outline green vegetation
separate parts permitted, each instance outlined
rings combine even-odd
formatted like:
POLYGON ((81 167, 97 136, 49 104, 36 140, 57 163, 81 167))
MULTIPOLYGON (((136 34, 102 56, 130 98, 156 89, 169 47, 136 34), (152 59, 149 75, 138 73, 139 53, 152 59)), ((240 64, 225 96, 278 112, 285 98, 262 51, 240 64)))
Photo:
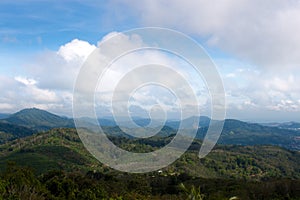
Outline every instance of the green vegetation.
POLYGON ((25 109, 13 114, 6 118, 1 120, 3 122, 28 128, 28 129, 32 129, 36 131, 43 131, 48 130, 52 128, 65 127, 74 127, 74 123, 73 120, 66 118, 61 117, 43 110, 33 108, 29 109, 25 109))
POLYGON ((130 174, 113 171, 103 171, 105 172, 89 171, 87 173, 73 172, 69 172, 58 170, 52 170, 38 176, 34 175, 32 169, 24 167, 19 167, 10 162, 5 170, 0 175, 0 199, 49 199, 53 200, 62 199, 83 199, 88 200, 105 199, 110 200, 153 199, 194 199, 209 200, 218 199, 222 200, 237 199, 275 199, 300 199, 300 193, 299 189, 300 181, 296 180, 285 179, 264 181, 257 182, 249 181, 222 179, 211 179, 195 178, 185 175, 170 175, 166 176, 156 172, 145 174, 130 174))
MULTIPOLYGON (((218 141, 218 144, 225 144, 248 145, 274 145, 282 147, 293 150, 300 150, 299 141, 298 143, 296 138, 300 136, 300 131, 286 129, 275 127, 265 126, 258 124, 242 122, 242 121, 230 119, 226 119, 224 125, 224 129, 223 127, 222 133, 218 141)), ((207 131, 207 127, 203 127, 198 130, 197 138, 203 139, 207 131)))
MULTIPOLYGON (((214 149, 208 156, 200 160, 197 154, 201 145, 201 141, 196 140, 185 154, 173 164, 162 170, 164 174, 179 174, 186 173, 192 176, 197 177, 208 178, 212 177, 217 178, 230 178, 248 180, 260 180, 272 178, 289 178, 300 179, 300 153, 295 151, 290 151, 283 148, 272 146, 255 146, 217 145, 214 149)), ((103 168, 102 164, 95 159, 84 147, 75 129, 63 128, 53 129, 47 132, 36 134, 25 138, 19 139, 0 145, 0 169, 3 169, 7 161, 13 161, 20 165, 24 165, 29 166, 35 169, 37 173, 43 173, 49 170, 56 169, 71 171, 79 171, 98 170, 103 168)), ((111 141, 121 148, 134 152, 151 152, 164 146, 170 142, 174 135, 166 137, 159 137, 157 136, 145 139, 133 139, 109 135, 111 141)), ((114 131, 114 129, 109 128, 108 131, 114 131)))
POLYGON ((185 192, 188 197, 189 200, 204 200, 204 195, 201 193, 200 186, 197 190, 193 184, 190 190, 186 188, 186 186, 182 183, 181 182, 180 186, 184 192, 185 192))
POLYGON ((1 122, 0 120, 0 144, 2 144, 8 141, 10 141, 19 138, 25 137, 33 134, 37 132, 36 131, 25 127, 23 126, 16 125, 5 122, 1 122))
MULTIPOLYGON (((286 149, 299 150, 299 140, 295 139, 300 136, 298 131, 247 123, 236 120, 226 120, 224 128, 219 143, 208 156, 202 159, 198 159, 198 153, 201 146, 201 140, 195 140, 185 154, 171 165, 159 171, 145 174, 129 174, 116 171, 100 163, 86 150, 77 134, 72 120, 65 118, 37 109, 26 109, 0 120, 0 169, 0 199, 105 199, 109 200, 140 199, 199 199, 203 200, 218 199, 300 199, 300 152, 286 149), (266 146, 271 144, 277 146, 266 146)), ((170 142, 176 133, 174 128, 165 127, 155 136, 145 139, 135 139, 124 133, 116 126, 103 127, 109 138, 115 145, 132 152, 151 152, 164 146, 170 142)), ((205 118, 198 132, 197 138, 202 139, 205 135, 210 118, 205 118)), ((175 127, 179 124, 174 122, 168 124, 175 127)), ((141 125, 146 121, 140 120, 141 125)), ((112 123, 108 121, 104 123, 112 123)))
POLYGON ((15 140, 2 145, 0 147, 1 152, 0 153, 1 158, 0 163, 0 168, 4 168, 6 161, 13 161, 20 165, 24 166, 29 166, 35 169, 37 173, 42 173, 54 169, 62 169, 70 171, 85 170, 92 166, 98 166, 98 163, 91 154, 89 154, 82 144, 77 134, 75 129, 59 128, 61 129, 54 129, 47 132, 32 135, 32 136, 20 139, 15 140))
POLYGON ((4 113, 0 113, 0 119, 4 119, 9 117, 10 115, 11 114, 4 113))
MULTIPOLYGON (((292 150, 300 150, 300 131, 294 128, 299 126, 295 123, 280 124, 277 126, 264 126, 260 124, 247 123, 238 120, 226 119, 224 124, 224 128, 218 142, 219 144, 250 145, 274 145, 286 148, 292 150)), ((74 127, 74 123, 72 119, 64 118, 40 109, 33 108, 31 109, 25 109, 10 115, 5 115, 6 119, 0 119, 0 144, 16 139, 25 137, 41 131, 47 131, 53 128, 60 128, 65 127, 70 128, 74 127)), ((110 136, 132 138, 120 130, 113 119, 98 119, 102 126, 105 126, 106 131, 110 136)), ((159 134, 160 137, 167 137, 176 133, 176 129, 179 127, 180 121, 167 121, 165 126, 159 134)), ((203 139, 206 133, 209 122, 213 125, 220 122, 213 120, 211 120, 207 117, 200 117, 199 128, 197 136, 198 139, 203 139)), ((194 117, 183 120, 185 125, 193 124, 197 117, 194 117)), ((137 119, 135 120, 138 124, 143 125, 149 123, 149 119, 137 119)), ((89 124, 89 119, 81 119, 89 124)), ((130 133, 131 129, 127 128, 130 133)), ((134 131, 142 131, 140 130, 131 130, 134 131)), ((184 127, 188 129, 190 126, 184 127)))
MULTIPOLYGON (((218 146, 204 159, 199 160, 197 154, 202 142, 196 140, 185 154, 173 164, 157 172, 142 174, 129 174, 116 171, 102 164, 89 154, 80 141, 75 129, 65 128, 59 128, 6 143, 0 146, 0 168, 2 173, 0 177, 0 199, 48 199, 172 199, 202 199, 206 200, 213 199, 255 199, 300 199, 300 153, 273 146, 218 146)), ((115 136, 111 133, 109 137, 115 144, 124 149, 136 152, 149 152, 159 148, 170 142, 174 135, 162 137, 164 134, 146 139, 133 139, 126 137, 115 136)), ((115 131, 111 127, 105 131, 115 131)))

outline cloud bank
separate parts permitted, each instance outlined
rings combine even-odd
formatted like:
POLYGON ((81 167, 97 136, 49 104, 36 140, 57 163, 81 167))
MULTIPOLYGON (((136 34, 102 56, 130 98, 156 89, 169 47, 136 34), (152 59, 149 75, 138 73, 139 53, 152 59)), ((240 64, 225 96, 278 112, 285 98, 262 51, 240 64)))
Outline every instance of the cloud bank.
POLYGON ((254 0, 243 0, 239 1, 231 0, 191 0, 187 1, 175 0, 171 2, 158 0, 150 0, 136 1, 128 0, 126 5, 132 10, 141 21, 141 24, 149 26, 160 26, 174 28, 178 30, 198 36, 205 40, 207 46, 219 48, 228 53, 238 57, 261 67, 271 68, 273 67, 286 69, 287 68, 299 68, 300 58, 297 52, 300 52, 300 39, 299 35, 300 27, 300 1, 296 0, 268 0, 264 1, 254 0))
MULTIPOLYGON (((119 21, 123 19, 128 20, 138 21, 141 26, 162 26, 176 29, 192 36, 210 51, 218 50, 223 55, 213 54, 213 58, 219 67, 226 91, 229 117, 254 119, 258 116, 273 119, 290 116, 290 119, 298 119, 300 108, 300 74, 299 70, 300 60, 300 39, 299 35, 300 23, 300 0, 268 0, 264 1, 254 0, 196 0, 182 1, 146 0, 140 1, 126 0, 124 1, 110 1, 110 7, 124 12, 113 13, 119 21)), ((16 76, 0 75, 0 90, 2 94, 0 98, 0 106, 1 112, 10 112, 26 107, 36 106, 60 113, 71 115, 72 91, 75 80, 82 64, 90 53, 96 48, 97 44, 91 44, 86 41, 75 39, 63 45, 53 51, 41 52, 32 62, 24 64, 22 72, 16 76)), ((132 55, 117 65, 118 70, 112 69, 102 89, 111 90, 114 82, 121 78, 121 74, 126 70, 120 66, 138 64, 148 60, 158 60, 168 65, 175 65, 179 63, 170 57, 152 52, 145 52, 138 55, 132 55)), ((142 46, 144 42, 137 38, 128 38, 124 36, 116 44, 121 48, 127 45, 142 46)), ((144 91, 146 95, 135 94, 135 98, 140 100, 138 106, 145 105, 149 102, 155 102, 158 98, 144 91)), ((106 99, 110 97, 104 95, 100 105, 107 106, 106 99)), ((113 32, 102 38, 99 42, 103 41, 117 33, 113 32)), ((199 96, 206 95, 205 91, 199 90, 199 96)), ((164 99, 165 105, 169 101, 173 102, 173 99, 164 99)), ((201 104, 207 103, 205 97, 201 104)))

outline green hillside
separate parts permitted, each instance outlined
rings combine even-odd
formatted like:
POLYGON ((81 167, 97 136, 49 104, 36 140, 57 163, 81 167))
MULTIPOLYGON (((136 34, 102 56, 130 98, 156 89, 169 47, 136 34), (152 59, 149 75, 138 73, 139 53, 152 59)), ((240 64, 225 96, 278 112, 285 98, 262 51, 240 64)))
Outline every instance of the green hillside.
POLYGON ((11 114, 4 113, 0 113, 0 119, 4 119, 9 117, 10 115, 11 114))
POLYGON ((65 129, 61 128, 59 129, 54 129, 47 132, 36 134, 29 137, 24 138, 15 140, 7 143, 0 146, 0 167, 3 169, 5 165, 8 161, 13 161, 20 165, 25 166, 29 166, 35 169, 37 173, 41 173, 53 169, 58 169, 70 171, 82 170, 86 170, 93 166, 97 166, 99 164, 86 150, 83 146, 77 134, 75 129, 65 129))
MULTIPOLYGON (((57 128, 52 130, 12 141, 0 146, 0 198, 7 199, 91 199, 123 200, 140 199, 186 199, 190 197, 202 195, 205 200, 216 199, 229 199, 236 196, 240 199, 300 199, 300 166, 300 153, 273 146, 218 146, 206 157, 200 160, 197 155, 202 141, 196 140, 185 154, 174 163, 158 172, 139 174, 122 173, 103 165, 90 155, 80 141, 75 129, 65 128, 57 128)), ((165 137, 152 137, 148 139, 136 139, 124 138, 110 134, 109 139, 120 147, 135 152, 149 152, 162 147, 173 139, 173 135, 165 137)), ((115 131, 107 127, 106 131, 115 131)))
POLYGON ((4 122, 1 122, 0 120, 0 144, 4 143, 11 140, 24 137, 31 135, 36 132, 35 130, 22 126, 17 125, 4 122))
POLYGON ((29 108, 31 109, 25 109, 18 112, 9 116, 10 117, 0 120, 4 122, 20 126, 23 126, 32 129, 40 131, 43 131, 48 130, 52 128, 65 127, 74 127, 74 123, 73 120, 56 115, 43 110, 38 109, 34 108, 29 108))
MULTIPOLYGON (((232 145, 253 145, 251 146, 260 145, 274 145, 292 150, 300 150, 300 131, 290 129, 286 129, 274 126, 264 126, 260 124, 250 123, 232 119, 227 119, 226 118, 222 132, 217 144, 232 145)), ((5 119, 0 119, 0 144, 15 139, 31 135, 34 133, 42 131, 47 131, 53 128, 58 128, 65 127, 70 128, 74 127, 74 121, 71 119, 59 116, 40 109, 33 108, 29 109, 25 109, 11 115, 5 119)), ((98 119, 102 124, 110 135, 114 136, 118 136, 131 137, 125 134, 116 126, 111 126, 116 123, 111 119, 98 119)), ((203 140, 207 131, 207 125, 211 122, 213 127, 213 125, 220 122, 204 117, 200 117, 200 127, 198 131, 197 138, 203 140)), ((176 133, 176 128, 181 123, 178 121, 166 122, 166 125, 161 132, 159 136, 168 136, 176 133)), ((186 124, 192 124, 196 117, 192 117, 184 120, 186 124)), ((128 131, 141 131, 140 129, 134 130, 128 126, 128 131)), ((144 118, 140 123, 143 123, 144 118)))
MULTIPOLYGON (((224 125, 221 135, 218 141, 218 144, 243 145, 274 145, 282 147, 293 150, 300 150, 300 142, 297 138, 300 136, 300 132, 293 130, 283 129, 276 127, 265 126, 258 124, 253 123, 249 123, 237 120, 231 119, 226 119, 224 125)), ((207 127, 203 127, 198 130, 197 138, 203 139, 207 131, 207 127)))
MULTIPOLYGON (((217 146, 206 158, 199 160, 197 155, 201 142, 196 140, 188 151, 178 160, 172 165, 162 170, 167 174, 178 174, 187 173, 192 176, 201 177, 227 178, 250 179, 257 180, 274 177, 280 178, 284 177, 295 178, 300 178, 300 153, 283 149, 275 146, 217 146)), ((52 169, 61 169, 71 171, 102 170, 102 166, 83 146, 77 134, 75 129, 60 128, 37 134, 21 139, 15 140, 0 146, 0 167, 3 169, 8 161, 13 161, 23 166, 26 165, 34 168, 37 173, 42 173, 52 169)), ((149 152, 159 148, 170 142, 173 136, 165 137, 153 137, 149 139, 133 139, 110 136, 111 141, 120 147, 135 152, 149 152)))

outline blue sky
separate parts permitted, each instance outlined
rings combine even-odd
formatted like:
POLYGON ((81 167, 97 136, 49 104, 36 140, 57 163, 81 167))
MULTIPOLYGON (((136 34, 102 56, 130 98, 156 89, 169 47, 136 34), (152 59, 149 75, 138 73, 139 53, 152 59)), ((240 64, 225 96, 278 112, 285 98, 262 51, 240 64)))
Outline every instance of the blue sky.
POLYGON ((170 28, 184 33, 191 37, 204 46, 216 64, 223 80, 226 94, 227 108, 227 116, 231 118, 238 118, 250 121, 300 121, 300 80, 299 65, 300 39, 298 35, 300 27, 300 2, 296 0, 268 0, 263 2, 256 0, 235 1, 231 0, 212 1, 204 0, 199 1, 193 0, 186 2, 178 0, 170 1, 148 0, 134 1, 130 0, 120 1, 115 0, 107 1, 52 1, 20 0, 14 1, 2 0, 0 4, 0 78, 1 84, 0 112, 14 112, 26 107, 39 107, 59 114, 72 115, 72 87, 81 65, 90 53, 105 36, 115 32, 120 32, 135 28, 149 26, 170 28))
POLYGON ((99 6, 87 5, 79 2, 73 1, 16 1, 13 3, 10 1, 2 1, 0 6, 2 44, 4 48, 14 51, 16 50, 23 51, 24 48, 30 51, 43 50, 44 48, 51 49, 56 49, 60 46, 68 42, 73 38, 80 38, 91 42, 95 42, 104 34, 111 31, 112 28, 109 21, 105 21, 106 6, 99 6))

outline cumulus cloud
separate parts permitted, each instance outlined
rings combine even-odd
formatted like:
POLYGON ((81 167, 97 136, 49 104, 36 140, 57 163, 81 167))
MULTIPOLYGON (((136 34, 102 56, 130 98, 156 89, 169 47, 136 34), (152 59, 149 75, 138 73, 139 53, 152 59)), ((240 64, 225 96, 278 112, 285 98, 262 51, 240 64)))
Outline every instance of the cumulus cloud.
MULTIPOLYGON (((82 66, 88 57, 96 48, 96 46, 85 41, 75 39, 63 45, 56 51, 49 51, 43 52, 36 56, 32 62, 25 65, 25 74, 20 75, 10 78, 5 77, 8 84, 6 90, 5 99, 0 99, 1 103, 8 108, 6 104, 11 103, 15 109, 34 106, 52 111, 71 115, 72 99, 73 88, 78 74, 82 66)), ((195 93, 200 94, 204 84, 197 88, 193 80, 194 76, 191 71, 185 69, 192 68, 189 64, 165 52, 157 50, 141 50, 124 55, 113 62, 106 72, 98 86, 97 94, 100 94, 96 104, 101 111, 105 110, 105 114, 110 114, 106 111, 112 111, 109 106, 112 99, 113 93, 118 84, 126 75, 140 66, 148 65, 157 66, 165 66, 173 69, 174 73, 170 73, 155 71, 155 74, 151 74, 146 70, 142 71, 138 74, 133 74, 129 81, 122 82, 121 87, 125 89, 129 88, 133 90, 137 89, 135 84, 140 82, 147 78, 158 82, 162 82, 172 89, 180 91, 183 94, 187 93, 186 88, 178 78, 179 74, 195 89, 195 93)), ((121 55, 128 49, 138 49, 147 45, 143 41, 138 35, 128 35, 112 32, 102 38, 97 45, 100 47, 97 51, 100 61, 109 60, 117 55, 121 55), (110 38, 117 35, 118 35, 112 43, 105 43, 110 38)), ((175 108, 178 103, 160 90, 156 84, 147 91, 138 89, 131 101, 132 105, 138 106, 142 109, 146 109, 150 111, 154 105, 158 104, 173 113, 178 112, 175 108)), ((97 73, 93 73, 85 77, 85 82, 82 88, 86 89, 94 75, 98 79, 97 73)), ((195 111, 192 109, 191 100, 187 97, 181 100, 185 106, 190 108, 190 113, 195 111)), ((201 103, 206 103, 207 99, 203 92, 201 103)), ((94 65, 92 70, 97 71, 98 65, 94 65)))
MULTIPOLYGON (((96 45, 77 39, 63 45, 55 51, 48 51, 37 55, 36 59, 26 65, 25 73, 14 77, 0 76, 2 96, 0 98, 0 111, 13 111, 27 107, 37 107, 59 113, 72 115, 72 94, 75 81, 81 67, 91 53, 96 49, 96 45)), ((221 76, 224 80, 227 98, 228 110, 234 116, 243 116, 239 113, 248 113, 253 116, 258 113, 267 113, 271 111, 300 113, 300 75, 295 68, 291 67, 285 73, 269 70, 262 70, 258 67, 254 68, 248 63, 225 60, 220 61, 221 76)), ((111 113, 110 104, 114 88, 125 75, 139 66, 147 64, 158 64, 172 67, 195 87, 199 86, 193 71, 186 70, 189 66, 178 58, 169 55, 165 52, 144 50, 127 54, 114 61, 97 87, 96 105, 106 114, 111 113)), ((145 89, 141 89, 134 93, 129 103, 134 107, 133 111, 144 110, 150 111, 153 105, 159 104, 169 112, 177 113, 178 101, 168 94, 154 87, 145 89)), ((101 60, 110 60, 114 55, 123 53, 127 49, 143 47, 147 45, 138 35, 126 35, 113 32, 102 38, 97 45, 101 47, 98 52, 101 60), (117 40, 113 43, 104 44, 108 39, 118 34, 117 40)), ((152 75, 159 81, 169 80, 171 86, 184 94, 185 89, 175 75, 169 74, 157 74, 152 75)), ((195 90, 203 110, 208 110, 210 105, 208 92, 203 84, 195 90)), ((220 22, 216 19, 212 20, 212 25, 207 24, 205 31, 199 33, 209 35, 211 30, 222 32, 224 21, 220 22)), ((123 88, 131 88, 134 83, 152 76, 147 71, 124 83, 123 88)), ((194 108, 188 98, 184 100, 185 106, 192 114, 194 108)), ((225 45, 222 41, 215 40, 212 45, 225 45)), ((153 0, 152 7, 156 8, 160 3, 153 0)), ((92 77, 86 77, 86 87, 92 77)), ((223 10, 225 5, 221 4, 219 10, 223 10)), ((180 2, 174 1, 174 7, 180 2)), ((193 32, 192 25, 190 31, 193 32)))
POLYGON ((37 82, 33 79, 28 79, 20 76, 16 76, 18 77, 15 77, 15 80, 21 83, 22 83, 27 86, 30 85, 35 85, 37 82))
POLYGON ((95 50, 96 46, 94 45, 89 44, 88 42, 76 39, 75 39, 70 42, 60 47, 57 53, 60 56, 66 61, 69 62, 79 61, 80 62, 84 61, 92 52, 93 51, 95 50))
MULTIPOLYGON (((199 87, 194 87, 195 85, 191 80, 195 79, 193 72, 185 69, 193 67, 187 63, 183 63, 179 58, 175 58, 174 55, 170 56, 166 52, 158 50, 138 50, 143 47, 148 46, 139 36, 134 34, 129 36, 122 33, 116 36, 116 33, 112 33, 105 37, 99 44, 100 44, 98 52, 94 53, 97 57, 99 65, 95 61, 89 68, 96 73, 91 74, 87 73, 84 78, 84 80, 90 80, 95 76, 94 78, 98 78, 97 69, 101 63, 109 63, 111 59, 116 57, 114 56, 124 55, 113 61, 109 67, 102 76, 97 89, 97 101, 101 106, 108 105, 112 99, 114 103, 121 101, 127 103, 127 93, 134 91, 137 87, 150 80, 153 82, 160 83, 168 88, 179 91, 179 89, 181 94, 189 93, 186 87, 191 87, 195 90, 195 93, 199 93, 199 89, 202 89, 203 85, 197 85, 199 87), (178 79, 179 73, 183 80, 188 81, 185 85, 178 79), (175 73, 169 73, 163 66, 171 68, 175 73), (106 41, 113 36, 117 37, 113 41, 107 42, 106 41), (145 66, 144 70, 136 71, 140 66, 145 66), (129 52, 127 51, 131 49, 136 49, 139 51, 129 52), (146 70, 152 67, 153 71, 146 70), (115 92, 116 88, 119 91, 115 92)), ((139 102, 133 105, 139 105, 140 107, 149 111, 154 104, 160 104, 162 108, 171 111, 173 111, 167 101, 160 101, 162 96, 168 96, 165 94, 161 94, 157 97, 159 89, 153 89, 159 85, 152 85, 152 88, 151 94, 140 91, 136 94, 139 98, 132 99, 139 102), (148 102, 141 102, 141 100, 145 100, 146 98, 148 102), (144 95, 144 99, 140 97, 144 95)), ((192 98, 191 100, 187 94, 184 99, 181 95, 182 105, 191 108, 192 98)), ((84 81, 80 90, 84 92, 92 86, 84 81)), ((127 105, 123 105, 122 109, 127 111, 127 105)), ((191 113, 195 112, 195 108, 189 111, 191 113)))
POLYGON ((90 54, 96 47, 96 46, 88 43, 88 42, 76 39, 66 44, 61 46, 57 51, 49 51, 38 54, 32 63, 26 64, 26 72, 36 79, 40 88, 59 90, 65 90, 69 91, 73 89, 74 82, 82 64, 90 54))
POLYGON ((296 0, 268 0, 264 1, 254 0, 243 0, 239 1, 231 0, 193 0, 187 1, 175 0, 171 2, 156 0, 152 0, 136 1, 128 0, 127 4, 139 17, 141 24, 151 26, 160 26, 174 28, 181 31, 199 36, 206 41, 207 45, 221 49, 224 51, 261 67, 283 69, 299 67, 300 59, 299 55, 300 49, 300 39, 299 35, 300 25, 300 2, 296 0))
POLYGON ((81 40, 75 39, 62 46, 56 51, 47 51, 36 55, 34 59, 28 63, 24 63, 23 72, 14 77, 2 75, 0 78, 1 83, 0 88, 2 95, 0 99, 1 110, 4 112, 13 112, 28 107, 36 107, 64 114, 71 115, 72 95, 73 85, 82 64, 88 56, 96 47, 96 46, 81 40))
POLYGON ((6 103, 0 103, 0 109, 3 111, 11 111, 9 110, 14 109, 14 106, 12 104, 6 103))
MULTIPOLYGON (((248 113, 248 117, 255 114, 252 113, 255 111, 256 115, 263 116, 266 118, 275 119, 281 118, 284 113, 291 113, 289 119, 293 119, 295 115, 300 112, 300 106, 299 102, 300 98, 300 89, 299 84, 300 80, 300 76, 298 72, 287 72, 284 74, 279 75, 276 73, 274 74, 266 73, 252 69, 236 69, 231 72, 224 75, 224 82, 227 95, 228 109, 229 113, 239 110, 242 113, 248 113), (269 111, 280 112, 275 115, 270 115, 269 111)), ((236 114, 240 116, 240 114, 234 113, 236 114)))
POLYGON ((0 106, 1 112, 10 112, 19 110, 28 107, 36 107, 44 109, 50 109, 54 108, 61 103, 62 98, 58 94, 53 91, 46 89, 41 89, 37 87, 37 81, 31 78, 24 77, 18 76, 16 77, 0 76, 0 79, 2 87, 0 87, 1 93, 0 102, 0 106))

